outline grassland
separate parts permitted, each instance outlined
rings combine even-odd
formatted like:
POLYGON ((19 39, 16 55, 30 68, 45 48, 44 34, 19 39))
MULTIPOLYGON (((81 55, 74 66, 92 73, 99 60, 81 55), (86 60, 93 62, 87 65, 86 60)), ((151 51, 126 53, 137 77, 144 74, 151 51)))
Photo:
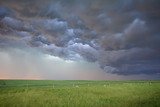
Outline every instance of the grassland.
POLYGON ((160 107, 160 81, 63 81, 41 80, 0 80, 0 107, 160 107))

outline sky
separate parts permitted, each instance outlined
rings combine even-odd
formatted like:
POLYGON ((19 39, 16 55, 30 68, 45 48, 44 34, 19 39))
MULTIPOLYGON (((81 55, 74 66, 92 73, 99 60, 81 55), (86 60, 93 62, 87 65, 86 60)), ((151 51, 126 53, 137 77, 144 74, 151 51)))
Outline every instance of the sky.
POLYGON ((65 80, 153 80, 160 80, 160 1, 158 0, 0 0, 0 79, 42 79, 65 80))

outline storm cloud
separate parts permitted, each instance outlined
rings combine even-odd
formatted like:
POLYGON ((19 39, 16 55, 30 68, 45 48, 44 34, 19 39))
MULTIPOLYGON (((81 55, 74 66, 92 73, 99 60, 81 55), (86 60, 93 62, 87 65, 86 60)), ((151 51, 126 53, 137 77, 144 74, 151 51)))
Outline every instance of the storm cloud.
POLYGON ((40 0, 0 0, 0 49, 14 48, 27 49, 25 48, 35 49, 45 54, 60 58, 64 60, 75 61, 85 61, 89 63, 94 63, 98 64, 99 68, 103 71, 107 73, 119 75, 135 75, 139 74, 150 75, 160 75, 160 30, 159 32, 160 24, 160 2, 157 0, 44 0, 46 1, 40 0))

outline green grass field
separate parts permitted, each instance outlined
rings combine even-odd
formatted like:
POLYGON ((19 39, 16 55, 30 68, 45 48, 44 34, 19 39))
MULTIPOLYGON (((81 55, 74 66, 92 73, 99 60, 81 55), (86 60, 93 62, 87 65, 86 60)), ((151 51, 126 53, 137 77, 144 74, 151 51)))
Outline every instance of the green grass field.
POLYGON ((41 80, 0 80, 0 107, 160 107, 160 81, 63 81, 41 80))

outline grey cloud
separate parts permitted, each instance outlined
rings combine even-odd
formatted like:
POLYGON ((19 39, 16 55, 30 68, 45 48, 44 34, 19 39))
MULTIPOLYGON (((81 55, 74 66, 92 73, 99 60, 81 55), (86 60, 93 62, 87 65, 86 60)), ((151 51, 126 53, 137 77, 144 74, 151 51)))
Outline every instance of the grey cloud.
POLYGON ((148 64, 143 63, 141 64, 125 64, 119 69, 123 72, 113 72, 115 73, 127 75, 134 74, 147 74, 151 75, 154 74, 158 74, 160 69, 159 66, 160 68, 160 64, 152 64, 152 62, 148 64))
POLYGON ((96 50, 92 47, 87 44, 78 43, 74 43, 74 44, 68 46, 68 48, 69 50, 77 52, 79 54, 86 59, 88 60, 86 61, 90 61, 93 62, 97 60, 98 54, 97 50, 96 50))
POLYGON ((44 36, 40 35, 36 36, 33 36, 30 41, 29 41, 31 46, 36 47, 38 47, 44 45, 49 45, 50 43, 44 36))
POLYGON ((8 26, 13 29, 19 30, 23 28, 24 25, 22 21, 9 17, 4 17, 2 20, 2 22, 8 26))
POLYGON ((98 53, 99 52, 92 47, 87 44, 78 43, 74 43, 72 44, 71 44, 66 47, 60 47, 53 45, 55 44, 46 45, 48 44, 42 45, 42 47, 43 49, 48 52, 52 55, 58 56, 67 60, 79 60, 77 59, 81 60, 84 59, 90 62, 94 62, 97 61, 98 53))
POLYGON ((56 2, 52 1, 50 2, 42 8, 42 9, 39 14, 40 16, 52 18, 60 18, 62 14, 61 15, 62 9, 61 10, 62 6, 60 3, 61 2, 56 2))
POLYGON ((66 19, 70 25, 70 26, 78 29, 82 29, 82 30, 87 28, 85 25, 84 19, 83 21, 80 17, 73 15, 70 16, 66 18, 66 19))
POLYGON ((118 33, 114 34, 107 34, 101 37, 100 40, 98 40, 101 45, 102 48, 104 48, 104 50, 114 50, 123 49, 125 45, 125 38, 123 33, 118 33))
POLYGON ((126 28, 124 32, 125 38, 126 40, 124 41, 128 42, 127 46, 128 44, 131 45, 133 47, 137 46, 142 44, 143 41, 141 41, 147 38, 149 38, 150 34, 149 36, 149 29, 148 29, 146 24, 144 23, 146 22, 139 19, 135 19, 129 26, 127 29, 126 28))
POLYGON ((115 67, 110 66, 106 66, 103 68, 106 72, 111 73, 117 73, 118 72, 119 74, 119 70, 115 67))
POLYGON ((13 16, 14 12, 10 9, 6 7, 0 6, 0 19, 4 18, 6 16, 13 16))
POLYGON ((41 48, 46 52, 51 55, 60 57, 64 59, 67 57, 67 51, 65 51, 65 49, 61 47, 57 47, 56 45, 52 44, 48 45, 43 45, 41 48))
POLYGON ((159 32, 158 34, 154 34, 150 33, 152 32, 151 28, 147 25, 145 21, 141 20, 136 18, 136 19, 133 20, 122 32, 118 33, 107 33, 101 37, 99 42, 104 49, 109 50, 115 50, 124 49, 128 49, 136 47, 145 48, 147 47, 152 48, 157 48, 159 39, 159 32))
POLYGON ((160 66, 159 61, 160 55, 155 50, 151 49, 135 48, 131 48, 133 49, 123 50, 111 51, 101 52, 101 57, 100 55, 99 61, 102 68, 108 72, 122 74, 139 74, 143 73, 142 74, 146 72, 147 73, 158 73, 159 71, 158 67, 160 66), (149 67, 145 68, 145 66, 146 65, 149 67), (154 67, 155 66, 157 67, 154 67))
POLYGON ((0 48, 4 48, 11 47, 12 48, 13 47, 17 47, 22 48, 26 46, 25 43, 18 38, 14 37, 10 38, 12 37, 2 37, 2 35, 0 35, 0 48))
POLYGON ((67 22, 58 20, 59 19, 52 19, 54 20, 50 19, 52 20, 47 20, 42 24, 44 24, 44 28, 46 28, 48 30, 57 30, 55 31, 59 30, 57 31, 61 30, 65 30, 67 27, 67 22))
POLYGON ((10 48, 10 45, 19 44, 24 44, 32 48, 36 48, 46 53, 51 55, 60 57, 66 60, 84 60, 95 63, 98 63, 101 68, 106 72, 113 73, 121 75, 140 74, 156 74, 159 72, 160 60, 160 52, 159 48, 160 44, 160 35, 159 28, 160 26, 159 1, 153 0, 152 1, 148 0, 106 0, 84 0, 80 1, 78 0, 74 1, 70 0, 69 1, 61 0, 60 1, 54 0, 48 0, 44 1, 40 0, 27 1, 25 0, 17 2, 17 0, 9 1, 3 1, 1 4, 9 6, 16 12, 16 18, 9 14, 12 13, 9 8, 0 7, 0 16, 2 19, 0 23, 2 27, 0 29, 0 46, 6 45, 10 48), (12 2, 16 2, 15 6, 12 2))
POLYGON ((35 28, 39 28, 44 29, 50 31, 59 31, 59 33, 61 29, 62 30, 64 31, 67 27, 67 25, 68 27, 67 22, 60 20, 56 18, 54 19, 45 19, 33 20, 32 23, 35 28))
POLYGON ((17 31, 16 34, 17 36, 24 37, 24 38, 27 37, 31 37, 32 36, 29 32, 23 31, 17 31))

